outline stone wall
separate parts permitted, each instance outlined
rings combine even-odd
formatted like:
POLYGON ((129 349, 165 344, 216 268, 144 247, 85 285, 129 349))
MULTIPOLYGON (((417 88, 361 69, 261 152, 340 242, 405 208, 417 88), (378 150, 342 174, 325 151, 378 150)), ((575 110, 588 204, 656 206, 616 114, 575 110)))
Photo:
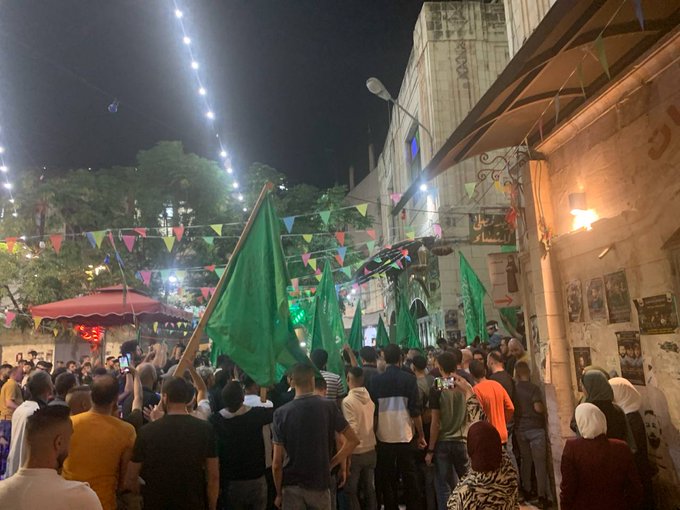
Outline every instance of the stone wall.
POLYGON ((535 29, 556 0, 504 0, 508 38, 508 43, 510 55, 514 56, 535 29))

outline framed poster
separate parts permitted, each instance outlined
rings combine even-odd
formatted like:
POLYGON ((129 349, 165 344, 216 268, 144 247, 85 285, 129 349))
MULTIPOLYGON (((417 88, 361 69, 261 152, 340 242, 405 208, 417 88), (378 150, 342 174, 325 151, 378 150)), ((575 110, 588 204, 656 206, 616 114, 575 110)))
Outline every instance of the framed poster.
POLYGON ((496 253, 487 255, 487 264, 491 286, 491 295, 494 308, 504 308, 513 307, 521 305, 521 298, 519 290, 519 265, 516 253, 496 253))
POLYGON ((635 300, 641 334, 649 335, 668 334, 674 333, 678 327, 678 319, 676 310, 674 297, 671 292, 666 294, 648 297, 635 300))
POLYGON ((603 320, 607 318, 605 299, 604 280, 600 277, 586 281, 586 298, 589 314, 590 321, 599 320, 603 320))
POLYGON ((579 392, 583 392, 582 382, 582 378, 584 369, 592 364, 591 355, 591 351, 590 347, 574 347, 573 350, 575 369, 576 378, 579 392))
POLYGON ((609 323, 615 323, 630 322, 631 317, 630 304, 630 299, 625 271, 618 271, 604 276, 604 281, 609 323))
POLYGON ((644 386, 645 384, 643 365, 643 359, 641 351, 640 334, 638 331, 621 331, 616 333, 619 356, 622 377, 629 380, 632 384, 644 386))
POLYGON ((572 322, 582 322, 582 316, 583 303, 582 294, 582 286, 580 280, 573 280, 567 284, 566 294, 567 296, 567 305, 569 321, 572 322))

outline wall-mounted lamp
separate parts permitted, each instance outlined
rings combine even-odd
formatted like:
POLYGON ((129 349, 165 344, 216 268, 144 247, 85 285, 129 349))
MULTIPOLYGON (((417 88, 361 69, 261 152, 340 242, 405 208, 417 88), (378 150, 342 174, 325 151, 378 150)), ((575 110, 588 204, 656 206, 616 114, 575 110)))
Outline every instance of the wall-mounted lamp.
POLYGON ((592 230, 592 224, 599 218, 594 209, 588 209, 585 192, 577 192, 568 195, 570 214, 574 216, 573 225, 573 230, 578 230, 583 229, 588 230, 592 230))
POLYGON ((570 211, 572 215, 577 216, 581 212, 587 210, 587 205, 585 192, 570 193, 568 197, 570 211))

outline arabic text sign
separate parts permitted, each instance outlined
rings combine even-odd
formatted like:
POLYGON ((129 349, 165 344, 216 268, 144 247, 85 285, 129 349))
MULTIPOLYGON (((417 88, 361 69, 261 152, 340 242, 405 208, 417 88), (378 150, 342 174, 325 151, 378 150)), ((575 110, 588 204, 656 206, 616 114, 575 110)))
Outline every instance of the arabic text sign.
POLYGON ((494 214, 481 212, 469 215, 470 221, 470 244, 476 244, 499 245, 513 245, 516 243, 515 232, 508 223, 504 214, 494 214))
POLYGON ((521 302, 519 290, 519 267, 516 254, 512 253, 487 254, 487 264, 492 287, 491 294, 494 308, 502 308, 519 306, 521 302))

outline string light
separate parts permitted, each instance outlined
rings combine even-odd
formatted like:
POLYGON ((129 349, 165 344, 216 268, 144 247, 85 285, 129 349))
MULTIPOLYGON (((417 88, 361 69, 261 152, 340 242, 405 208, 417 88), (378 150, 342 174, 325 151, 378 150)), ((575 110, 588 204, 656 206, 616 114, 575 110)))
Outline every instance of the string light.
POLYGON ((3 171, 1 172, 6 173, 8 171, 8 167, 4 165, 3 165, 1 166, 0 167, 0 171, 3 171))
POLYGON ((1 146, 0 147, 0 154, 4 154, 5 150, 5 148, 1 146))
MULTIPOLYGON (((4 145, 0 145, 0 171, 4 176, 4 180, 3 187, 6 189, 9 196, 9 203, 12 204, 12 216, 16 218, 18 215, 15 203, 15 200, 11 190, 12 190, 13 186, 9 179, 9 167, 6 162, 5 157, 6 149, 4 145)), ((0 218, 2 217, 1 215, 5 213, 3 209, 0 213, 0 218)))
POLYGON ((203 87, 199 87, 198 91, 200 96, 205 96, 207 93, 206 89, 203 87))
POLYGON ((227 157, 227 152, 224 150, 223 149, 220 153, 220 157, 225 158, 227 157))
POLYGON ((191 64, 191 68, 195 70, 198 70, 199 68, 199 66, 198 62, 194 61, 192 61, 191 64))
POLYGON ((237 183, 236 180, 233 184, 233 188, 236 189, 240 188, 239 187, 238 181, 237 183))
POLYGON ((191 40, 188 36, 184 36, 183 38, 183 42, 185 45, 189 45, 191 44, 191 40))
POLYGON ((181 10, 177 9, 175 9, 174 13, 176 17, 176 18, 181 19, 183 16, 183 12, 181 10))
POLYGON ((228 167, 227 169, 227 173, 230 174, 234 173, 233 172, 233 168, 232 167, 228 167))
POLYGON ((213 120, 215 119, 215 115, 213 111, 209 110, 210 111, 206 112, 206 117, 211 120, 213 120))

